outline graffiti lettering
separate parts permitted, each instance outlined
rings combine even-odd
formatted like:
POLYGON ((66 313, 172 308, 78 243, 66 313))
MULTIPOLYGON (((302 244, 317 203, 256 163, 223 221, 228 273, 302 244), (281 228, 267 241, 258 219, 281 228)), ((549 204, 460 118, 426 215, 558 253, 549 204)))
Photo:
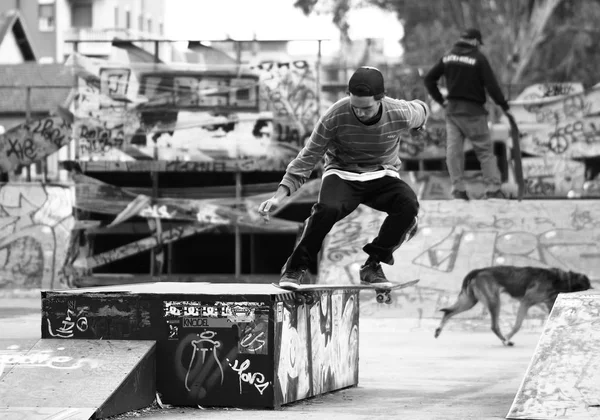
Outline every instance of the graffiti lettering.
POLYGON ((305 60, 294 60, 296 61, 288 62, 262 61, 257 67, 262 70, 270 71, 275 68, 286 68, 288 69, 293 68, 301 70, 309 69, 309 63, 305 60))
POLYGON ((535 115, 536 122, 541 123, 548 123, 555 124, 560 123, 568 119, 578 118, 582 118, 590 112, 592 108, 592 103, 585 100, 585 95, 576 95, 578 96, 568 97, 556 105, 533 105, 525 106, 525 110, 535 115))
MULTIPOLYGON (((60 127, 54 127, 54 119, 50 118, 45 119, 36 121, 36 125, 32 131, 34 134, 38 133, 43 135, 44 139, 55 144, 59 148, 63 145, 64 137, 65 137, 60 127)), ((63 127, 66 123, 63 119, 63 127)))
POLYGON ((574 85, 570 83, 546 83, 529 86, 531 87, 525 90, 530 92, 527 94, 523 95, 521 99, 526 100, 533 100, 543 98, 550 98, 550 97, 567 95, 575 92, 576 90, 574 85))
POLYGON ((225 161, 170 161, 166 163, 166 171, 173 172, 225 172, 227 169, 225 161))
POLYGON ((88 309, 86 306, 77 313, 70 309, 67 309, 66 318, 62 321, 62 325, 53 331, 50 320, 47 318, 48 333, 53 337, 62 338, 70 338, 74 336, 75 329, 81 332, 87 331, 88 327, 88 319, 83 315, 88 309))
POLYGON ((528 177, 526 180, 526 189, 527 193, 531 195, 542 196, 551 196, 555 195, 556 186, 554 183, 554 175, 547 175, 545 176, 528 177), (547 181, 550 180, 550 182, 547 181))
POLYGON ((252 302, 248 302, 252 305, 244 305, 240 302, 216 302, 209 305, 203 305, 193 302, 182 302, 164 301, 164 310, 165 316, 175 316, 211 318, 227 318, 234 322, 248 322, 254 319, 254 315, 257 311, 261 312, 266 310, 260 303, 252 302))
POLYGON ((549 97, 556 96, 567 95, 572 92, 573 86, 567 83, 546 83, 541 85, 543 90, 542 95, 544 97, 549 97))
POLYGON ((244 348, 249 351, 257 351, 261 349, 265 345, 266 341, 264 337, 264 332, 257 333, 253 331, 242 338, 239 344, 244 348))
POLYGON ((100 89, 101 93, 113 98, 114 97, 124 97, 127 93, 131 71, 126 68, 101 68, 99 71, 101 81, 101 85, 100 89))
POLYGON ((66 369, 70 370, 77 369, 87 366, 91 368, 96 368, 100 365, 96 359, 81 358, 75 359, 68 356, 53 356, 51 351, 43 351, 45 352, 34 353, 0 354, 0 377, 4 370, 5 366, 10 365, 18 365, 27 368, 37 368, 66 369))
POLYGON ((176 210, 169 214, 165 205, 159 206, 153 205, 143 209, 140 213, 140 216, 144 217, 153 218, 162 218, 171 219, 176 214, 176 210))
POLYGON ((265 377, 262 373, 256 372, 253 373, 249 372, 245 372, 250 366, 250 360, 246 359, 242 364, 238 366, 238 360, 234 361, 233 366, 230 362, 228 358, 227 360, 233 371, 234 371, 239 375, 240 394, 242 394, 242 383, 244 382, 250 385, 254 385, 262 396, 264 391, 269 385, 265 377))
POLYGON ((280 122, 275 125, 275 131, 274 136, 278 141, 282 142, 293 143, 291 144, 301 145, 300 134, 298 130, 288 125, 283 126, 280 122))
POLYGON ((20 139, 14 139, 8 138, 9 149, 7 151, 7 157, 14 155, 20 160, 28 159, 31 160, 35 160, 36 156, 36 152, 34 144, 32 139, 28 138, 21 141, 20 139))
POLYGON ((111 129, 100 126, 88 126, 80 123, 79 137, 81 141, 80 144, 81 153, 103 152, 107 152, 113 149, 121 149, 125 142, 125 134, 122 124, 111 129))

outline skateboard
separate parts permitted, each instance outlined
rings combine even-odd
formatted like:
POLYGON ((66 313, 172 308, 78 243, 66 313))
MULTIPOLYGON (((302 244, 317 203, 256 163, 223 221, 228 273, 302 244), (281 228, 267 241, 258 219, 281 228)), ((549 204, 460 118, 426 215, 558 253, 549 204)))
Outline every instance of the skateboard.
POLYGON ((412 286, 419 282, 420 278, 403 283, 392 283, 392 286, 382 288, 375 285, 360 284, 356 285, 339 284, 333 285, 320 285, 314 284, 300 285, 295 288, 284 288, 275 283, 271 283, 272 285, 282 289, 296 293, 296 302, 300 304, 312 304, 319 293, 325 290, 354 289, 366 289, 375 290, 376 294, 376 302, 381 303, 392 304, 392 299, 391 292, 394 290, 401 289, 412 286))
POLYGON ((522 166, 520 145, 519 130, 515 120, 512 116, 508 116, 508 120, 510 125, 510 133, 512 141, 512 159, 514 163, 515 173, 518 189, 518 200, 521 201, 523 197, 525 188, 522 166))

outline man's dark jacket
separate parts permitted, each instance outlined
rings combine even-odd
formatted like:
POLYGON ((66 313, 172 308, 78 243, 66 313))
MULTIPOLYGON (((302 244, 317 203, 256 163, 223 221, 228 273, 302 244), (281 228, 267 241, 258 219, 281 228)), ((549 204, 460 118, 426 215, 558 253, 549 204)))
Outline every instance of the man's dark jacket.
POLYGON ((492 69, 485 55, 479 51, 478 47, 472 45, 467 42, 459 41, 430 70, 425 76, 424 83, 431 97, 437 102, 443 105, 444 99, 438 87, 437 82, 444 75, 446 79, 448 106, 447 113, 452 114, 467 114, 474 115, 487 113, 484 107, 486 100, 486 89, 490 96, 504 111, 508 111, 509 106, 502 92, 492 69))

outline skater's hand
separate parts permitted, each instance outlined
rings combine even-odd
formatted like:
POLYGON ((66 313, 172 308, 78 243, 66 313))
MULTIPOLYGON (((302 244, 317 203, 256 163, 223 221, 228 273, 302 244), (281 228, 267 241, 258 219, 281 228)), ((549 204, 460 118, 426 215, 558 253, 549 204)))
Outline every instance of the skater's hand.
POLYGON ((269 223, 269 213, 276 209, 281 203, 281 199, 275 196, 274 196, 269 199, 261 203, 258 209, 259 214, 262 216, 265 223, 269 223))
POLYGON ((273 196, 259 205, 258 212, 262 216, 265 223, 269 223, 269 213, 278 208, 286 197, 290 195, 290 191, 288 187, 280 184, 277 190, 273 196))
POLYGON ((425 133, 426 129, 426 128, 423 124, 423 126, 416 128, 410 128, 409 131, 409 135, 414 139, 420 139, 423 134, 425 133))

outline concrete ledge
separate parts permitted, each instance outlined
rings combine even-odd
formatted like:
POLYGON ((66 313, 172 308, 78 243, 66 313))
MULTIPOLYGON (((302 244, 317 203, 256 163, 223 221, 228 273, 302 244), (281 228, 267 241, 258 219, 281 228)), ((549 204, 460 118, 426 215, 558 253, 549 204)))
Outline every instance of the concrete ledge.
POLYGON ((273 408, 324 393, 358 385, 358 347, 359 289, 346 288, 319 292, 312 303, 299 303, 295 294, 268 284, 161 283, 154 283, 42 292, 42 324, 42 338, 133 340, 157 340, 157 388, 165 403, 180 406, 259 408, 273 408))

